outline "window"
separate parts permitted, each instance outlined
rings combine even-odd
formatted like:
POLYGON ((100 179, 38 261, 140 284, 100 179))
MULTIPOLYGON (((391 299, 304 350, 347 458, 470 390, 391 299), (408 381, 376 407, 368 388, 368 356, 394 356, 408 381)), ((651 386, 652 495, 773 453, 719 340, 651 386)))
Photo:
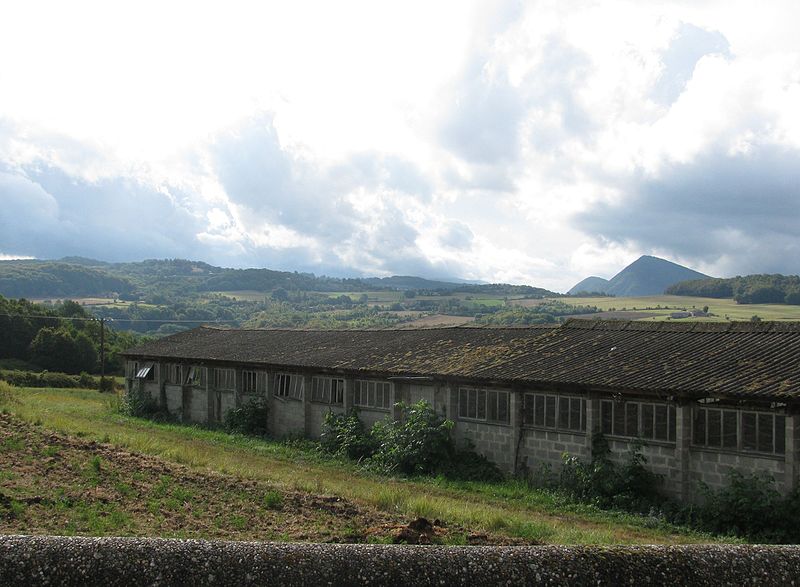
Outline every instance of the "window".
POLYGON ((153 363, 147 363, 138 368, 136 374, 136 378, 151 381, 155 380, 155 367, 153 363))
POLYGON ((766 412, 756 412, 717 408, 696 407, 693 411, 693 432, 692 441, 695 445, 716 448, 777 454, 785 454, 785 415, 766 412))
POLYGON ((622 401, 602 400, 601 405, 601 429, 604 434, 617 436, 638 437, 651 440, 674 442, 676 431, 676 411, 674 406, 663 404, 629 401, 622 401))
POLYGON ((387 382, 368 380, 356 380, 354 392, 354 405, 360 407, 388 410, 391 406, 391 394, 392 384, 387 382))
POLYGON ((523 402, 523 425, 537 427, 576 431, 586 431, 586 402, 584 398, 542 394, 533 394, 529 393, 524 395, 523 402))
POLYGON ((202 386, 205 385, 205 373, 206 371, 204 367, 195 366, 191 366, 188 370, 187 376, 185 382, 186 385, 202 386))
POLYGON ((266 392, 266 379, 267 375, 265 372, 255 371, 242 371, 242 385, 243 393, 248 394, 255 394, 260 393, 262 394, 266 392))
POLYGON ((510 394, 506 391, 502 391, 467 388, 459 388, 458 409, 459 418, 509 424, 510 420, 510 394))
POLYGON ((215 368, 214 371, 214 388, 222 390, 235 390, 235 373, 234 369, 215 368))
POLYGON ((176 384, 180 385, 183 381, 182 374, 182 366, 179 364, 167 364, 166 369, 166 383, 176 384))
POLYGON ((279 373, 275 375, 275 387, 274 394, 279 397, 301 400, 303 399, 304 385, 304 377, 296 374, 291 374, 279 373))
POLYGON ((344 392, 344 379, 324 377, 313 377, 312 382, 312 392, 311 401, 332 404, 343 404, 344 392))

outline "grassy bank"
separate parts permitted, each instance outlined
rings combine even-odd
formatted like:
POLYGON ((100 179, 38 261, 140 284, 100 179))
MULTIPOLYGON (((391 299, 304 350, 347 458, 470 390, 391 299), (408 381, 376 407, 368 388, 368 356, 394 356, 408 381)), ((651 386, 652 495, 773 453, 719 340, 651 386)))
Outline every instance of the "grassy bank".
POLYGON ((111 398, 93 391, 81 390, 27 388, 20 391, 17 402, 6 402, 4 409, 28 421, 40 423, 44 428, 122 447, 133 452, 156 456, 188 467, 194 471, 211 471, 234 476, 239 479, 268 484, 282 491, 298 491, 321 495, 335 495, 364 507, 373 507, 393 515, 409 518, 423 516, 466 528, 519 538, 531 543, 580 544, 637 543, 684 543, 709 541, 708 537, 663 524, 657 520, 600 511, 587 506, 566 503, 563 499, 547 492, 532 490, 522 483, 512 481, 496 484, 451 482, 433 479, 414 480, 390 479, 366 474, 351 464, 329 460, 300 442, 296 445, 252 439, 200 428, 156 423, 120 415, 113 408, 111 398))

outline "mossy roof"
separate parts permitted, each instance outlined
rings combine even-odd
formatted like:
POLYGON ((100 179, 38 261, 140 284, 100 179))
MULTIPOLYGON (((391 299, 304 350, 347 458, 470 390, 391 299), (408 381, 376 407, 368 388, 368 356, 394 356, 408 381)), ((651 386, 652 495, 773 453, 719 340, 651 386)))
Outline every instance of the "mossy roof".
POLYGON ((125 352, 128 357, 234 363, 391 376, 427 377, 585 388, 772 400, 800 399, 800 323, 773 322, 683 323, 583 320, 572 319, 559 327, 499 328, 466 327, 394 330, 244 330, 201 327, 154 341, 125 352))

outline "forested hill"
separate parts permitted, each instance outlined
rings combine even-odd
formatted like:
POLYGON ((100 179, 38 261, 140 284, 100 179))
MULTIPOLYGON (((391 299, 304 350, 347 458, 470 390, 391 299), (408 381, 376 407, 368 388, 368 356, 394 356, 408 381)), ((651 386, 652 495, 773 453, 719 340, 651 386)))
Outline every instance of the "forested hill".
POLYGON ((362 278, 363 282, 382 289, 391 289, 404 291, 413 290, 420 292, 428 291, 442 293, 465 293, 526 296, 532 298, 557 297, 561 295, 546 289, 527 285, 518 285, 491 283, 450 282, 410 276, 393 276, 381 278, 362 278))
POLYGON ((684 281, 676 284, 668 288, 665 293, 673 295, 709 297, 711 298, 732 299, 741 304, 768 303, 782 303, 796 305, 800 305, 800 276, 794 275, 787 276, 779 274, 756 274, 729 278, 712 278, 684 281))
POLYGON ((86 266, 57 262, 13 261, 2 261, 0 265, 0 295, 12 298, 30 298, 51 297, 55 298, 78 297, 107 294, 112 292, 118 295, 126 295, 135 288, 130 280, 105 271, 86 266))
POLYGON ((56 261, 20 260, 0 262, 0 295, 18 298, 57 298, 112 295, 124 299, 133 299, 160 294, 171 297, 203 292, 253 290, 268 292, 280 288, 305 291, 358 291, 379 289, 356 279, 341 279, 316 276, 312 274, 261 269, 232 269, 217 267, 201 262, 177 259, 155 260, 127 263, 109 263, 82 258, 71 257, 56 261))
POLYGON ((0 295, 12 298, 43 298, 58 299, 93 296, 111 297, 129 300, 149 299, 156 303, 206 292, 256 291, 267 293, 277 290, 317 292, 358 292, 384 290, 428 290, 542 297, 559 295, 544 289, 525 285, 456 283, 429 280, 417 277, 366 278, 336 278, 305 273, 259 269, 234 269, 213 266, 203 262, 178 259, 152 260, 127 263, 111 263, 79 257, 68 257, 57 261, 24 260, 0 261, 0 295))

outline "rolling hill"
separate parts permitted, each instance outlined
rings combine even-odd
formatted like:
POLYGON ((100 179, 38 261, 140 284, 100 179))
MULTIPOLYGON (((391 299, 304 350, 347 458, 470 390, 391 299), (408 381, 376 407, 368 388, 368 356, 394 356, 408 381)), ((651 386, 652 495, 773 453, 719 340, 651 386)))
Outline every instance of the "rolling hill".
POLYGON ((514 295, 530 297, 549 297, 561 295, 545 289, 523 285, 439 281, 410 276, 396 276, 381 278, 336 278, 305 273, 256 268, 238 269, 218 267, 203 262, 179 259, 147 260, 139 262, 112 263, 79 257, 68 257, 57 261, 43 260, 20 260, 0 261, 0 295, 11 298, 23 297, 40 299, 97 296, 136 300, 147 298, 172 299, 212 292, 254 291, 267 293, 280 288, 290 291, 323 292, 357 292, 387 290, 401 291, 412 290, 476 294, 514 295))
POLYGON ((581 281, 570 289, 568 293, 570 295, 577 295, 581 293, 605 292, 609 284, 609 280, 596 276, 590 276, 581 281))
POLYGON ((678 264, 656 257, 644 255, 623 269, 608 281, 598 277, 590 277, 583 280, 570 289, 568 293, 573 294, 580 292, 591 291, 600 292, 620 297, 629 297, 655 295, 662 294, 669 287, 677 283, 690 280, 707 279, 708 276, 678 264))

